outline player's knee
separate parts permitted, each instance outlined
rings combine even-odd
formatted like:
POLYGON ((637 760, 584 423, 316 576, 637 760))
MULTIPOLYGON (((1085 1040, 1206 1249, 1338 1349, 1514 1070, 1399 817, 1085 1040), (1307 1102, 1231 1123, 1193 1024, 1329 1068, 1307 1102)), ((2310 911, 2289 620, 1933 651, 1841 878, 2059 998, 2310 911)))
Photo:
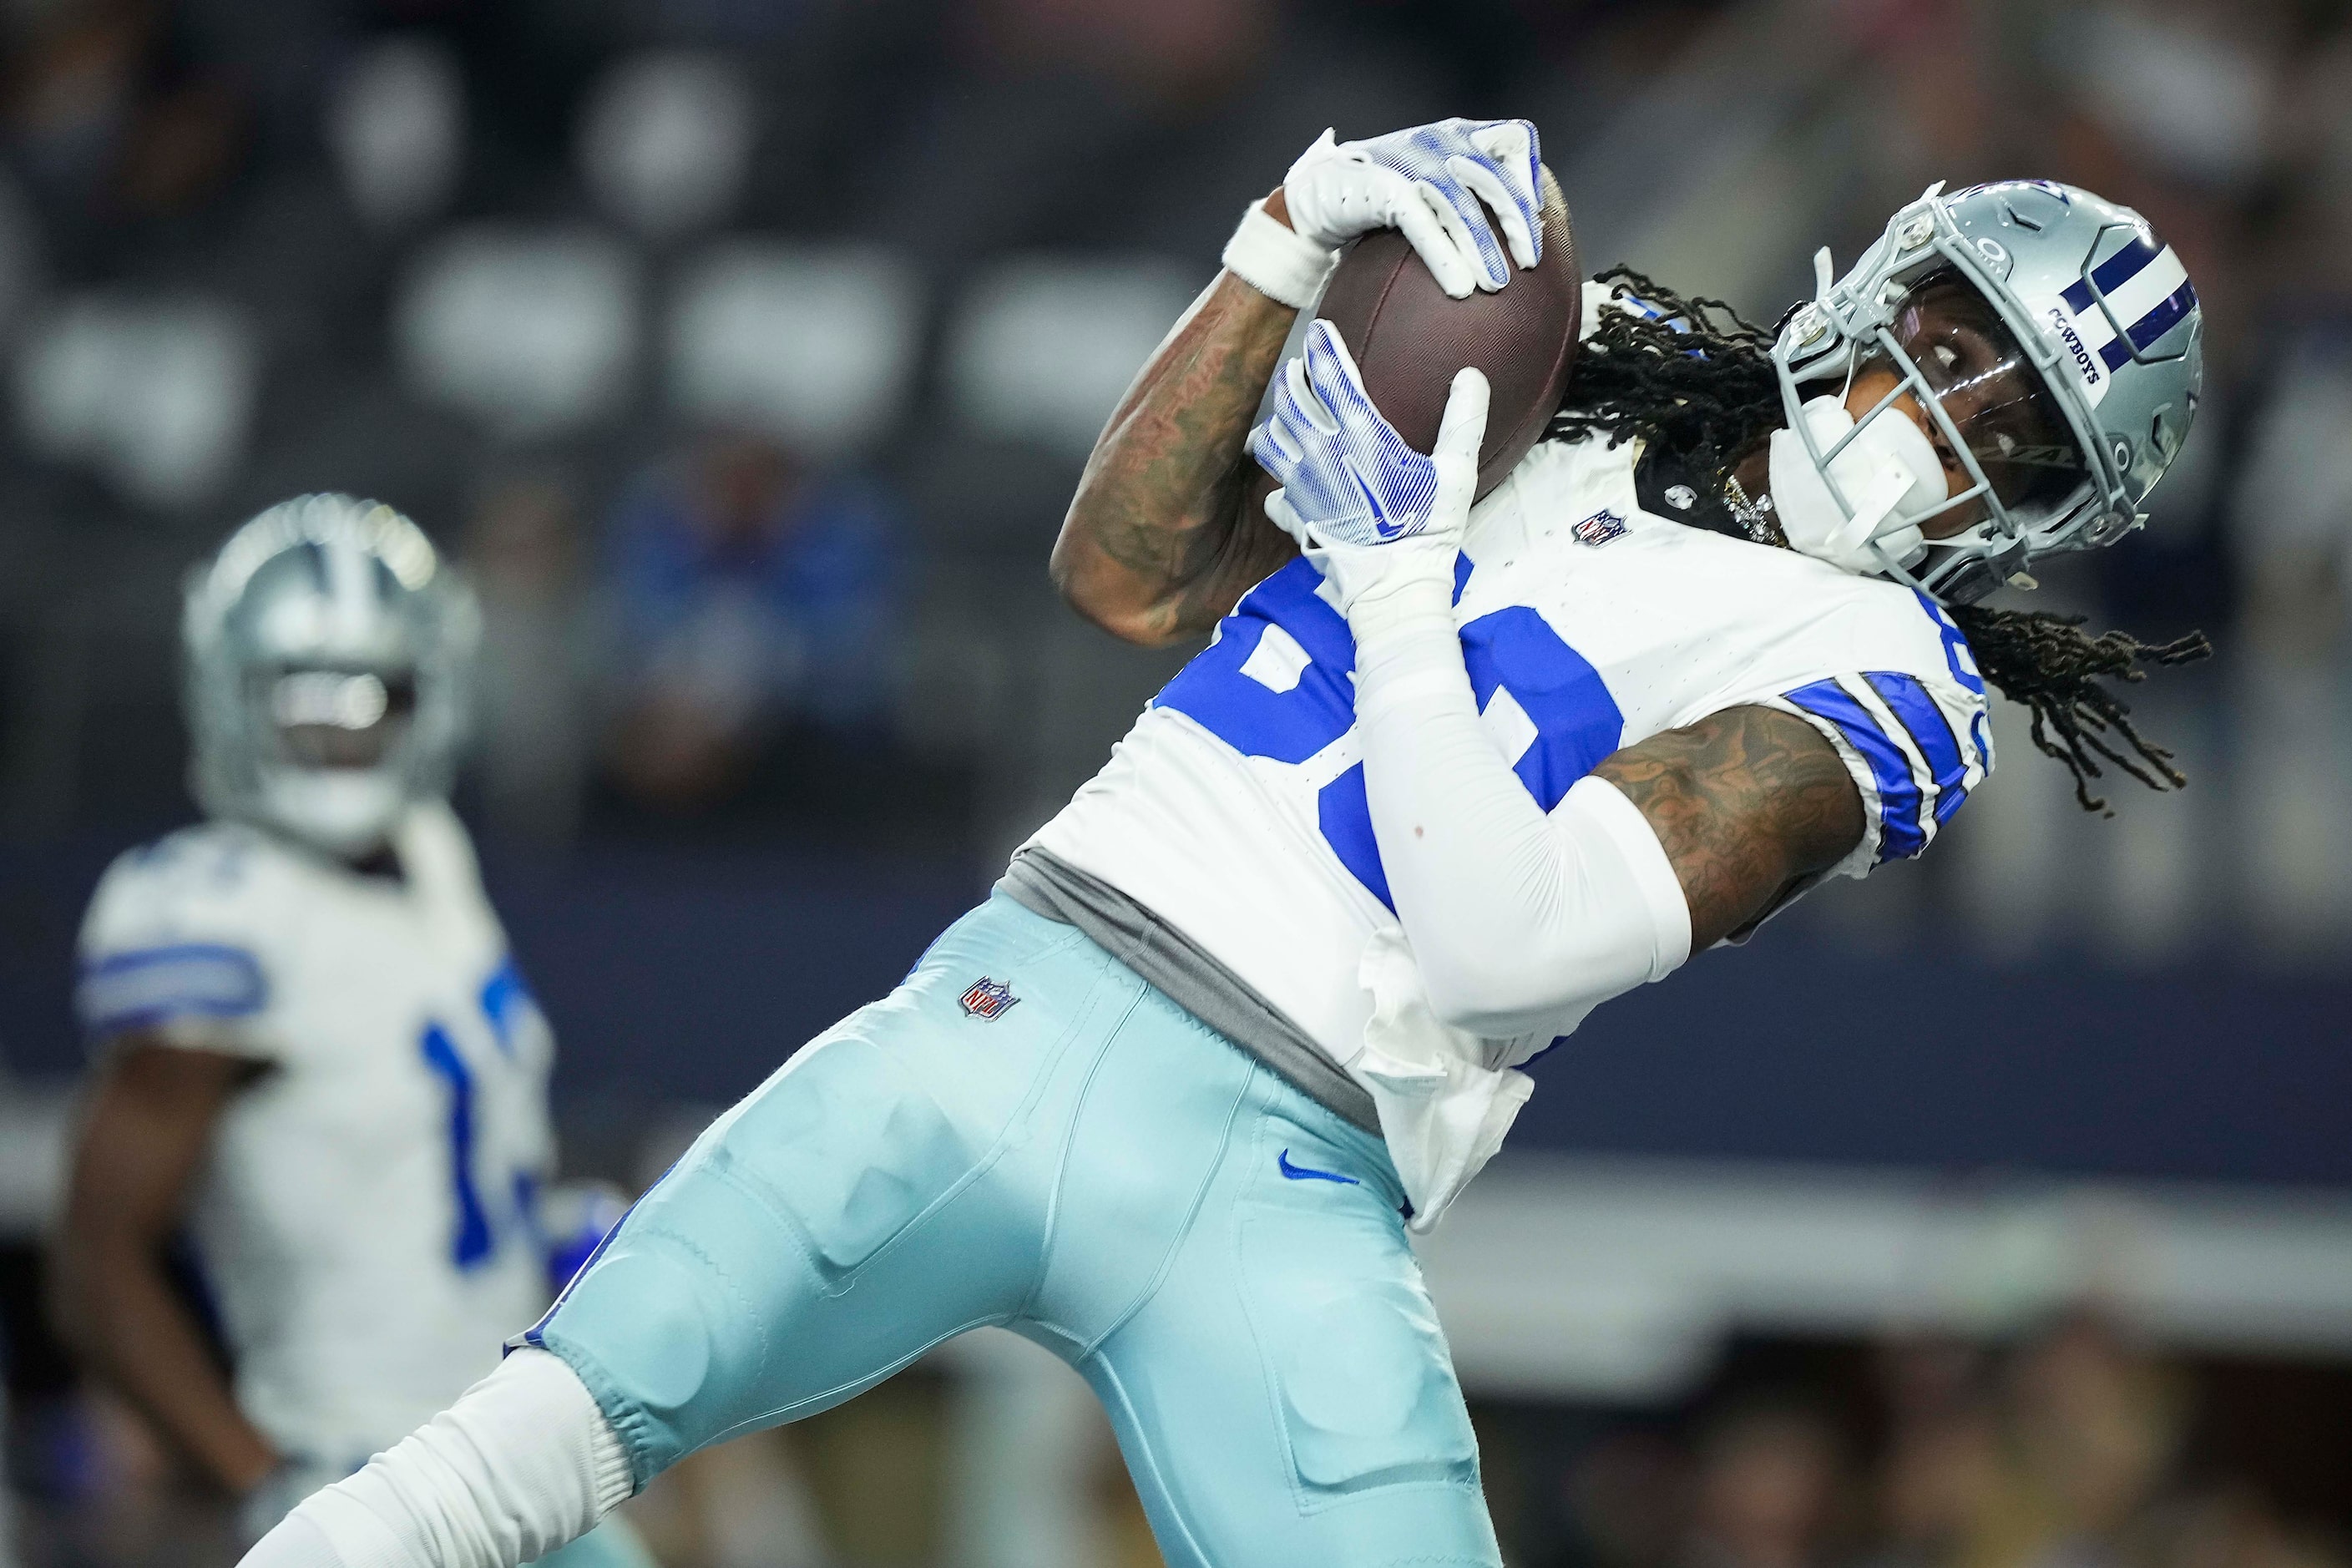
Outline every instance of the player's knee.
POLYGON ((588 1386, 628 1453, 639 1484, 755 1412, 768 1353, 776 1281, 759 1278, 781 1268, 805 1276, 805 1267, 775 1222, 723 1183, 699 1171, 674 1176, 637 1211, 600 1257, 575 1282, 535 1337, 570 1363, 588 1386), (698 1223, 684 1232, 664 1223, 680 1202, 698 1211, 698 1223))
POLYGON ((732 1112, 643 1200, 539 1332, 541 1342, 571 1361, 600 1399, 643 1479, 720 1434, 765 1420, 808 1395, 787 1349, 814 1331, 822 1303, 847 1289, 862 1269, 933 1206, 956 1191, 981 1158, 934 1099, 872 1041, 844 1032, 812 1046, 732 1112))

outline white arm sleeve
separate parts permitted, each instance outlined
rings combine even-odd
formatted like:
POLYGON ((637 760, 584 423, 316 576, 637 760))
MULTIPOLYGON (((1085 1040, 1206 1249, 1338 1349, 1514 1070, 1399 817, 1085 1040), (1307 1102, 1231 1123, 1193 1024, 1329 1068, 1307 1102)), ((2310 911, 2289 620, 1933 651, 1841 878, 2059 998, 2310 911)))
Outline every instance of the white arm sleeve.
POLYGON ((1689 957, 1690 911, 1672 865, 1645 817, 1610 783, 1588 775, 1547 816, 1523 785, 1480 720, 1451 611, 1451 582, 1426 572, 1388 592, 1357 600, 1349 613, 1358 646, 1358 710, 1371 820, 1392 895, 1433 1008, 1446 1023, 1489 1039, 1524 1035, 1672 972, 1689 957))
POLYGON ((446 1412, 345 1479, 308 1498, 251 1550, 239 1568, 509 1568, 538 1559, 586 1533, 632 1492, 634 1480, 625 1451, 586 1389, 562 1359, 541 1349, 518 1349, 446 1412))

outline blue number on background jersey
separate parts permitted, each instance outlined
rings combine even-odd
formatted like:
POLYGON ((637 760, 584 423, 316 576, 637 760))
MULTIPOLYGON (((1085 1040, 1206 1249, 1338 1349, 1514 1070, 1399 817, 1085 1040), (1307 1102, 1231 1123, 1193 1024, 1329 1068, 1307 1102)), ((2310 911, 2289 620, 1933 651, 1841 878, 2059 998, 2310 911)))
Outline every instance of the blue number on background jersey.
MULTIPOLYGON (((477 1076, 454 1037, 439 1021, 427 1019, 418 1044, 425 1063, 447 1086, 449 1156, 457 1218, 451 1244, 451 1260, 461 1271, 479 1268, 496 1253, 509 1219, 525 1236, 532 1233, 537 1220, 539 1173, 524 1169, 508 1173, 511 1215, 494 1222, 476 1172, 478 1116, 477 1076)), ((478 992, 482 1015, 503 1057, 511 1059, 515 1054, 514 1031, 521 1010, 537 1006, 510 953, 504 957, 478 992)))
POLYGON ((481 1200, 473 1172, 476 1118, 474 1077, 452 1038, 438 1022, 428 1022, 423 1030, 419 1047, 428 1067, 447 1084, 450 1099, 448 1123, 452 1176, 457 1223, 452 1238, 452 1260, 459 1269, 471 1269, 488 1260, 496 1244, 486 1208, 481 1200))
MULTIPOLYGON (((1317 594, 1321 576, 1302 558, 1253 588, 1221 626, 1216 642, 1184 667, 1154 703, 1184 713, 1244 755, 1303 763, 1345 735, 1354 723, 1354 644, 1344 618, 1317 594)), ((1524 713, 1534 733, 1513 769, 1546 812, 1621 742, 1622 716, 1594 668, 1531 607, 1511 606, 1482 616, 1461 629, 1465 665, 1482 713, 1503 693, 1524 713)), ((1330 848, 1353 876, 1393 911, 1394 907, 1370 823, 1363 768, 1359 763, 1323 787, 1318 800, 1318 826, 1330 848)), ((1466 559, 1456 575, 1456 599, 1468 575, 1466 559)))

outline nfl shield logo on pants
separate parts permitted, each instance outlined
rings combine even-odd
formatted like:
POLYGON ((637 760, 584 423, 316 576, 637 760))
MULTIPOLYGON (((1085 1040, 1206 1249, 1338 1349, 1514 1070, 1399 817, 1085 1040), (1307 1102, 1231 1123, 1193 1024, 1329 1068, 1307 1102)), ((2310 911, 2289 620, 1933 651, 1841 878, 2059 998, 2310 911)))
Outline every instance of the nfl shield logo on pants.
POLYGON ((1018 1002, 1008 984, 997 982, 983 976, 966 991, 960 999, 962 1009, 968 1016, 992 1022, 1018 1002))

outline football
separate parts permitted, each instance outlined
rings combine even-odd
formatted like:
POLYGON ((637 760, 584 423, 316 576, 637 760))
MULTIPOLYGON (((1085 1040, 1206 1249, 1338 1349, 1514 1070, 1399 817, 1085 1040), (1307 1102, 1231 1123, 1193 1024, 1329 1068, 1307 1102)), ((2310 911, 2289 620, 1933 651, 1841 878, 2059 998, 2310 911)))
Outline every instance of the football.
POLYGON ((1512 266, 1504 289, 1455 300, 1446 295, 1399 231, 1388 228, 1365 236, 1346 254, 1328 284, 1318 315, 1336 327, 1353 355, 1373 403, 1416 451, 1428 452, 1435 440, 1454 375, 1464 366, 1475 366, 1488 377, 1492 399, 1480 458, 1477 495, 1483 497, 1510 471, 1541 435, 1560 400, 1579 343, 1582 282, 1567 206, 1548 168, 1542 172, 1543 255, 1532 270, 1512 266))

